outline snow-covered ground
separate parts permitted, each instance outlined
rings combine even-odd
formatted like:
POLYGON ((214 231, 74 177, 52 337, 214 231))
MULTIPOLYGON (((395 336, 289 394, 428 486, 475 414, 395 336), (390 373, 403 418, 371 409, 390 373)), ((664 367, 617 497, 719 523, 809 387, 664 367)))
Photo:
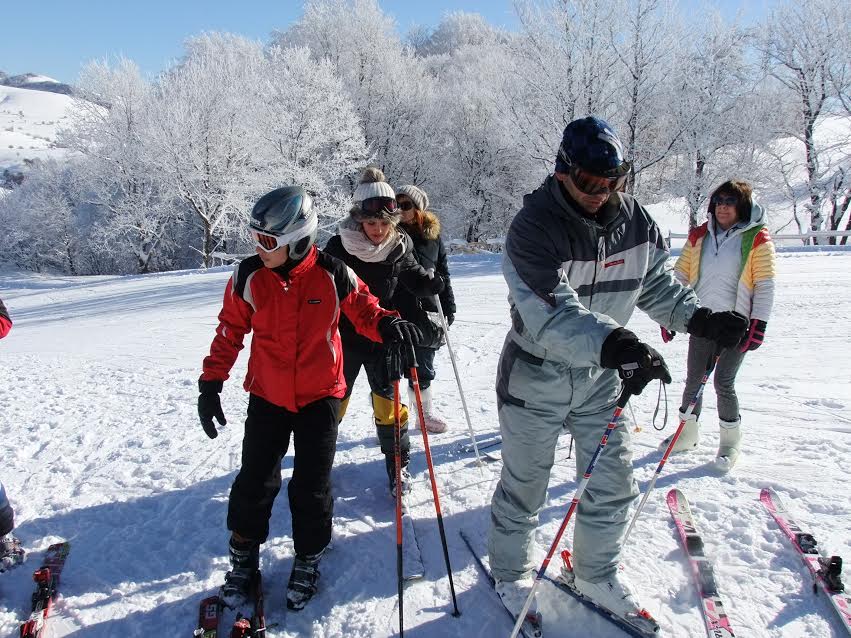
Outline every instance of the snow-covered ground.
MULTIPOLYGON (((48 543, 68 538, 73 546, 63 578, 55 635, 114 638, 191 635, 200 599, 219 585, 226 567, 225 505, 237 462, 247 398, 241 387, 248 352, 244 351, 222 396, 229 424, 217 440, 208 441, 197 422, 197 378, 214 330, 228 269, 127 277, 76 278, 0 272, 0 293, 16 321, 12 333, 0 343, 0 444, 2 479, 17 511, 17 532, 31 552, 24 566, 0 577, 0 637, 15 637, 32 589, 30 577, 48 543)), ((708 464, 715 452, 714 392, 707 392, 703 441, 697 454, 670 460, 624 554, 625 568, 668 637, 704 636, 693 587, 663 499, 674 484, 690 498, 737 635, 760 637, 844 636, 826 601, 812 593, 802 566, 758 501, 759 487, 772 485, 828 552, 851 557, 851 501, 846 481, 851 448, 851 387, 847 361, 851 352, 851 254, 780 254, 777 302, 764 347, 747 358, 739 383, 745 434, 744 456, 732 476, 717 476, 708 464)), ((335 469, 335 540, 323 563, 320 593, 303 612, 286 614, 282 599, 293 556, 286 494, 279 497, 261 563, 266 579, 269 636, 391 636, 397 632, 394 514, 374 433, 365 383, 361 379, 340 433, 335 469)), ((452 424, 450 432, 431 439, 461 618, 454 618, 420 436, 414 437, 412 510, 426 569, 425 579, 407 585, 404 609, 407 633, 422 637, 508 635, 510 625, 458 536, 462 527, 483 546, 488 524, 488 504, 499 463, 486 466, 485 477, 457 447, 468 440, 448 354, 440 351, 436 402, 452 424)), ((482 439, 498 431, 493 384, 499 350, 509 323, 498 256, 458 256, 451 263, 459 311, 451 333, 476 432, 482 439)), ((620 635, 617 630, 544 584, 540 598, 547 637, 600 638, 620 635)), ((561 442, 537 539, 542 549, 550 544, 577 484, 566 436, 561 442)), ((633 400, 641 431, 634 434, 635 467, 643 488, 660 458, 656 446, 675 424, 660 434, 650 425, 656 392, 633 400)), ((676 380, 669 388, 669 411, 674 415, 682 386, 687 340, 682 336, 663 347, 656 326, 640 313, 630 326, 665 354, 676 380)), ((285 464, 285 477, 291 473, 291 454, 285 464)))

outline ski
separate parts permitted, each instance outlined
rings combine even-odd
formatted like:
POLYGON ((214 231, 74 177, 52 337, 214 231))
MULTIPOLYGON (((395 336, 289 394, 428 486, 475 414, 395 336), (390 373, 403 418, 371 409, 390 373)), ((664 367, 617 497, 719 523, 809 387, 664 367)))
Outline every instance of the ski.
POLYGON ((679 489, 671 489, 667 495, 667 503, 688 559, 694 581, 701 599, 701 609, 708 638, 731 638, 735 635, 718 592, 712 564, 705 555, 703 541, 696 528, 688 500, 679 489))
POLYGON ((199 607, 199 616, 198 625, 193 634, 194 637, 205 638, 217 638, 222 604, 218 596, 211 596, 202 600, 199 607))
MULTIPOLYGON (((527 616, 521 627, 521 634, 527 638, 542 638, 543 634, 542 627, 542 618, 540 612, 533 616, 527 616)), ((496 581, 474 548, 472 542, 463 529, 458 531, 463 541, 471 553, 478 567, 490 583, 491 590, 495 592, 496 581)), ((517 620, 516 616, 499 600, 499 605, 508 615, 511 620, 513 626, 517 620)))
POLYGON ((844 586, 841 581, 842 559, 838 556, 825 557, 816 548, 817 542, 813 535, 802 530, 789 514, 779 496, 770 488, 762 488, 760 495, 760 500, 769 512, 799 554, 802 561, 808 569, 813 579, 813 590, 816 594, 820 589, 826 595, 842 621, 847 632, 851 635, 851 595, 845 592, 844 586))
POLYGON ((407 581, 419 579, 424 576, 424 566, 422 560, 421 553, 412 518, 407 507, 403 505, 402 522, 403 543, 402 547, 403 555, 403 580, 407 581))
POLYGON ((563 564, 558 577, 554 578, 545 575, 544 578, 556 586, 562 592, 566 593, 585 606, 618 627, 626 633, 636 638, 657 638, 660 634, 660 627, 654 618, 643 608, 639 614, 625 618, 598 604, 575 589, 573 585, 574 579, 572 565, 570 559, 570 553, 564 549, 561 554, 563 564))
MULTIPOLYGON (((477 447, 480 452, 483 450, 495 447, 501 445, 502 441, 501 436, 496 436, 496 438, 491 439, 487 439, 480 443, 477 442, 477 447)), ((459 449, 462 453, 467 454, 473 453, 475 449, 472 443, 466 443, 458 445, 459 449)))
POLYGON ((32 596, 32 609, 29 619, 20 626, 20 638, 42 638, 45 634, 46 622, 58 593, 61 573, 68 554, 70 550, 70 543, 64 542, 51 545, 47 548, 42 566, 32 574, 36 585, 36 590, 32 596))

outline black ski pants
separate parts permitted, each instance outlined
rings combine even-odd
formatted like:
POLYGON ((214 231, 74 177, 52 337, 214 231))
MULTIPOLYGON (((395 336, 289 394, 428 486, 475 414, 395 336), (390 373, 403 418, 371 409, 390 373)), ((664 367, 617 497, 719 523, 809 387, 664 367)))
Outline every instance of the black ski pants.
POLYGON ((263 542, 267 539, 273 503, 281 487, 281 461, 288 449, 292 434, 295 448, 293 473, 288 485, 288 493, 295 551, 297 555, 316 554, 326 547, 331 537, 333 502, 330 483, 330 476, 335 454, 340 399, 326 397, 293 412, 252 394, 249 401, 242 451, 242 465, 230 491, 227 521, 228 529, 247 539, 263 542))

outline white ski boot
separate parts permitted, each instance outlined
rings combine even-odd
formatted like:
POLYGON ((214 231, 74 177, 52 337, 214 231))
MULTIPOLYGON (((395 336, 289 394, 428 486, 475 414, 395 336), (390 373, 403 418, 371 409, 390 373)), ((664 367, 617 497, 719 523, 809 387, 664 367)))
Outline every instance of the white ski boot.
POLYGON ((623 574, 616 573, 609 578, 601 582, 593 583, 574 576, 574 588, 581 594, 596 604, 623 618, 640 613, 642 608, 630 583, 623 574))
POLYGON ((719 447, 716 458, 715 463, 718 470, 726 473, 730 471, 736 463, 739 457, 740 453, 741 431, 740 427, 741 419, 735 421, 729 422, 719 419, 720 433, 719 447))
MULTIPOLYGON (((682 431, 673 448, 671 453, 686 452, 696 449, 699 442, 699 430, 698 417, 690 413, 685 420, 685 424, 682 431)), ((666 450, 673 437, 673 434, 665 438, 659 446, 659 450, 666 450)), ((683 412, 679 412, 679 419, 682 420, 686 416, 683 412)))
MULTIPOLYGON (((503 604, 515 619, 519 616, 533 587, 533 579, 530 575, 514 581, 503 581, 496 579, 495 584, 495 589, 503 604)), ((537 609, 537 599, 533 597, 524 619, 523 626, 529 629, 530 634, 539 638, 542 634, 542 618, 537 609)))
MULTIPOLYGON (((446 422, 435 414, 433 406, 433 395, 430 387, 425 389, 421 388, 420 393, 422 401, 425 421, 425 425, 424 429, 431 434, 436 434, 445 432, 448 426, 446 422)), ((410 411, 415 415, 416 421, 416 427, 423 429, 423 425, 419 423, 419 417, 414 389, 409 387, 408 389, 410 405, 412 406, 410 411)))

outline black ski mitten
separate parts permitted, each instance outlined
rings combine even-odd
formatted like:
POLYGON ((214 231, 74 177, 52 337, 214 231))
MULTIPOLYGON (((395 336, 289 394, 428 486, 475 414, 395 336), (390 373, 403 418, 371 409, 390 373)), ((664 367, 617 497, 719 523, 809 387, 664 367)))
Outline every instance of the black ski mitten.
POLYGON ((728 311, 714 312, 708 308, 698 308, 692 316, 687 327, 687 332, 695 336, 704 338, 714 341, 722 348, 731 348, 738 345, 745 338, 749 325, 748 319, 743 315, 735 311, 728 311))
POLYGON ((414 324, 399 317, 389 316, 384 316, 378 323, 378 330, 385 344, 396 342, 405 344, 411 346, 415 346, 422 340, 423 336, 419 328, 414 324))
POLYGON ((659 379, 664 383, 670 383, 672 378, 663 358, 655 349, 640 341, 636 335, 630 331, 623 328, 616 328, 604 341, 601 351, 601 363, 603 367, 617 370, 627 392, 632 395, 639 395, 651 380, 659 379))
POLYGON ((222 380, 206 381, 200 378, 198 384, 200 393, 198 400, 198 414, 204 431, 210 439, 216 438, 218 434, 215 426, 212 418, 216 418, 222 427, 227 423, 222 410, 219 393, 222 392, 223 384, 222 380))

